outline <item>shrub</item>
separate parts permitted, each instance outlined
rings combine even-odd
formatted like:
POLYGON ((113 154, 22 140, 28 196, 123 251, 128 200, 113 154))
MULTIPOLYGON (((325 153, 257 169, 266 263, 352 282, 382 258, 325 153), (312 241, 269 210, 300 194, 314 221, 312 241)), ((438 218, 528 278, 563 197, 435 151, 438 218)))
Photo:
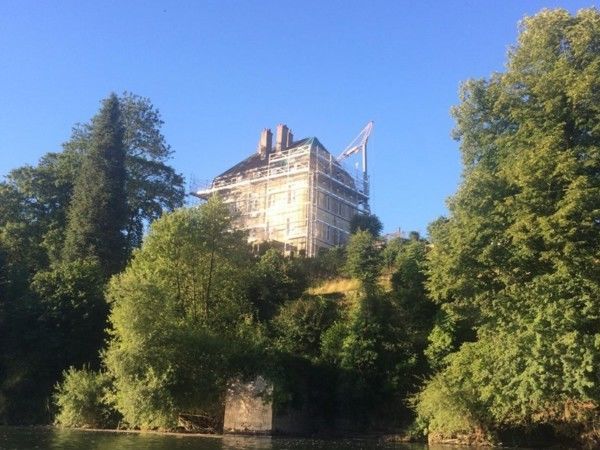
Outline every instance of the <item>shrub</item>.
POLYGON ((58 413, 55 419, 55 424, 66 427, 97 428, 115 427, 118 418, 117 414, 106 399, 106 393, 110 386, 111 381, 108 375, 102 372, 97 372, 86 368, 79 370, 72 367, 64 373, 64 380, 57 386, 54 401, 58 409, 58 413))
POLYGON ((321 338, 323 334, 333 323, 337 317, 336 305, 333 301, 320 297, 309 297, 286 303, 272 322, 276 333, 275 346, 280 350, 310 359, 318 359, 320 352, 321 338))

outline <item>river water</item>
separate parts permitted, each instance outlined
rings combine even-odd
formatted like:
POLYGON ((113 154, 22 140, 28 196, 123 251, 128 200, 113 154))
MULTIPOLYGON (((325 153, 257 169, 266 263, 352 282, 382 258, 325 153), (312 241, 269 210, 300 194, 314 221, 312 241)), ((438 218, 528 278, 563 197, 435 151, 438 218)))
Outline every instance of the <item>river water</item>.
MULTIPOLYGON (((436 449, 422 444, 383 443, 373 440, 353 439, 329 440, 234 436, 222 436, 208 437, 177 435, 166 435, 147 433, 124 433, 66 430, 52 428, 0 427, 0 450, 172 450, 334 450, 415 450, 436 449)), ((441 446, 437 449, 450 450, 457 447, 441 446)))

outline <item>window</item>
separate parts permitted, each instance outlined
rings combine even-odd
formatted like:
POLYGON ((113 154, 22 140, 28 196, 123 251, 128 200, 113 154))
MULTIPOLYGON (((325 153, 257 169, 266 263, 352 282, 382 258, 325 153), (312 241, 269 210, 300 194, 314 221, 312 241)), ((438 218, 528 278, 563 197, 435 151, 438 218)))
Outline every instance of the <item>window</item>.
POLYGON ((296 198, 296 193, 293 189, 291 185, 289 185, 288 188, 288 204, 295 202, 296 198))

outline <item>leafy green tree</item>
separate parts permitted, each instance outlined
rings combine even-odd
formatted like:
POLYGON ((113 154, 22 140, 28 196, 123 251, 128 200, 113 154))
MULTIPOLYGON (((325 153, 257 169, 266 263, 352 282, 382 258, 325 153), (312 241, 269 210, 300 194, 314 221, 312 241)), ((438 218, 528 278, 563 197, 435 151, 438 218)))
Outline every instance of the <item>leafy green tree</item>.
POLYGON ((428 370, 427 361, 424 357, 424 351, 430 343, 428 337, 433 328, 438 313, 438 306, 430 299, 425 286, 427 279, 427 263, 428 245, 426 241, 411 239, 402 242, 397 252, 394 271, 391 278, 392 288, 392 297, 400 309, 404 319, 406 338, 412 346, 412 352, 417 355, 418 362, 412 375, 416 378, 423 377, 428 370))
MULTIPOLYGON (((36 166, 26 166, 12 170, 0 186, 0 227, 7 223, 24 225, 33 237, 37 255, 32 260, 40 267, 61 261, 67 221, 67 213, 73 193, 73 187, 80 173, 83 160, 91 151, 93 122, 76 125, 69 141, 64 144, 62 152, 45 154, 36 166)), ((125 182, 125 195, 127 199, 127 223, 123 231, 126 237, 127 254, 140 245, 145 226, 164 212, 172 210, 183 205, 184 191, 182 176, 167 164, 172 152, 161 132, 162 121, 159 113, 148 99, 127 92, 118 97, 123 133, 123 141, 125 148, 125 167, 127 174, 125 182)))
POLYGON ((68 223, 65 240, 64 255, 65 262, 88 258, 97 258, 105 275, 109 276, 119 271, 124 265, 126 256, 123 230, 126 224, 127 210, 125 195, 125 149, 123 139, 123 125, 117 96, 113 94, 104 101, 100 111, 93 121, 90 150, 83 160, 81 169, 73 189, 73 196, 68 215, 68 223))
POLYGON ((322 360, 338 368, 337 394, 338 416, 350 421, 358 428, 368 429, 380 417, 379 425, 398 426, 408 415, 403 399, 413 383, 412 373, 416 360, 412 345, 406 330, 406 323, 402 311, 390 297, 381 292, 370 291, 348 300, 352 301, 342 317, 322 333, 321 340, 322 360))
POLYGON ((274 249, 269 249, 260 258, 249 277, 248 296, 255 303, 259 320, 270 320, 275 314, 278 308, 286 302, 299 297, 307 286, 304 274, 293 259, 286 258, 278 251, 274 249))
POLYGON ((38 216, 33 207, 29 207, 29 202, 23 194, 11 182, 0 183, 0 230, 0 245, 4 254, 5 268, 5 282, 12 286, 25 288, 36 270, 47 267, 47 258, 41 246, 43 224, 38 220, 38 216))
MULTIPOLYGON (((49 153, 43 156, 37 166, 26 166, 12 170, 7 177, 6 185, 21 197, 16 207, 21 217, 8 216, 13 223, 25 223, 28 231, 33 237, 39 256, 35 267, 43 267, 48 264, 58 262, 61 258, 62 246, 67 219, 67 213, 73 189, 73 185, 81 164, 82 154, 74 152, 65 151, 60 153, 49 153)), ((5 202, 5 196, 0 192, 0 196, 5 202)))
MULTIPOLYGON (((163 122, 160 114, 148 98, 126 92, 118 97, 119 105, 123 127, 123 141, 125 149, 125 164, 127 175, 125 185, 127 204, 127 224, 124 230, 128 252, 140 246, 146 225, 161 216, 163 212, 172 210, 183 205, 184 193, 184 178, 167 164, 172 155, 172 151, 161 132, 163 122)), ((74 129, 71 139, 66 143, 64 153, 73 154, 87 154, 93 143, 93 123, 78 124, 74 129)))
MULTIPOLYGON (((522 22, 518 44, 510 50, 507 70, 486 80, 471 80, 463 86, 460 105, 454 109, 464 165, 464 182, 449 204, 450 216, 433 227, 428 289, 452 316, 475 331, 473 344, 457 344, 458 352, 447 357, 447 366, 425 389, 425 394, 437 386, 452 387, 450 394, 456 398, 476 385, 466 410, 489 429, 543 422, 555 427, 558 433, 579 432, 593 440, 597 432, 596 419, 570 413, 570 405, 593 405, 592 410, 600 403, 600 386, 596 371, 600 336, 598 301, 600 293, 600 215, 600 75, 600 13, 594 8, 579 11, 574 17, 564 10, 546 10, 522 22), (483 354, 489 350, 493 364, 483 354)), ((440 422, 437 409, 428 415, 430 426, 440 422)))
POLYGON ((0 420, 5 423, 21 424, 46 422, 50 419, 47 401, 62 371, 71 365, 81 367, 85 364, 98 365, 98 352, 104 342, 107 313, 107 305, 104 299, 104 277, 95 261, 77 261, 60 265, 52 270, 35 273, 30 287, 21 293, 11 290, 15 297, 0 298, 0 302, 6 315, 6 325, 2 330, 3 336, 0 363, 3 367, 0 383, 0 420))
POLYGON ((272 321, 272 325, 274 329, 274 346, 280 351, 315 361, 319 359, 321 352, 321 338, 324 332, 332 325, 338 316, 337 308, 334 302, 321 297, 306 297, 286 303, 279 311, 272 321))
MULTIPOLYGON (((77 126, 62 152, 45 154, 36 166, 26 166, 12 170, 0 185, 0 252, 3 262, 0 275, 0 308, 5 317, 0 342, 0 421, 14 423, 48 422, 48 397, 61 372, 70 365, 97 364, 98 350, 102 347, 107 311, 102 293, 106 276, 99 280, 93 262, 86 259, 63 263, 65 235, 73 190, 84 161, 93 150, 93 122, 77 126)), ((126 257, 140 241, 144 226, 165 211, 180 206, 183 201, 183 179, 167 164, 171 152, 160 131, 162 121, 149 100, 126 93, 119 97, 119 108, 123 126, 123 140, 125 148, 125 196, 127 200, 127 222, 122 231, 125 237, 123 248, 126 257)))
POLYGON ((345 269, 348 275, 358 278, 366 288, 370 288, 375 285, 381 269, 381 254, 374 237, 369 231, 360 230, 353 234, 350 239, 347 246, 347 257, 345 269))
POLYGON ((251 256, 243 234, 232 229, 232 219, 227 207, 215 197, 199 207, 179 210, 165 215, 153 223, 141 249, 137 252, 125 272, 113 278, 110 284, 109 295, 113 304, 110 319, 113 332, 105 357, 105 364, 114 381, 113 403, 130 426, 146 428, 172 428, 176 423, 178 412, 204 410, 217 414, 225 384, 230 378, 251 370, 261 361, 262 332, 252 321, 252 306, 246 295, 247 269, 251 256))
POLYGON ((395 291, 401 291, 409 295, 423 295, 425 290, 424 286, 426 279, 426 266, 427 244, 426 242, 415 240, 409 240, 401 245, 398 249, 394 263, 396 269, 392 276, 392 284, 395 291))
POLYGON ((356 214, 351 218, 350 223, 350 229, 351 235, 359 231, 367 231, 375 237, 379 237, 383 228, 383 224, 377 216, 372 214, 356 214))
POLYGON ((382 259, 383 265, 386 270, 391 273, 394 269, 395 264, 398 254, 403 246, 405 239, 398 237, 400 238, 395 238, 388 241, 382 251, 382 259))
POLYGON ((49 331, 49 336, 44 345, 52 360, 45 362, 51 367, 55 367, 54 373, 62 371, 66 367, 72 366, 81 367, 86 364, 98 367, 99 351, 103 345, 106 335, 108 308, 104 295, 105 282, 103 271, 95 259, 89 259, 60 264, 49 271, 41 271, 35 274, 31 286, 32 291, 39 306, 38 324, 49 331))

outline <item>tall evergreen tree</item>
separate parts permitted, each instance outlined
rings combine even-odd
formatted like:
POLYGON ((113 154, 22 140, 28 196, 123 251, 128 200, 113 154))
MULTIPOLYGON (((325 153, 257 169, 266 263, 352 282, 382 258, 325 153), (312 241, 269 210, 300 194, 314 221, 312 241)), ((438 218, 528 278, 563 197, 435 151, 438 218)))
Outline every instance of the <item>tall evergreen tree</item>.
POLYGON ((125 192, 126 169, 125 164, 124 132, 118 98, 112 93, 103 103, 101 110, 92 122, 91 141, 89 152, 83 161, 80 173, 75 183, 72 201, 70 205, 63 257, 67 262, 85 258, 97 258, 106 277, 115 273, 123 267, 125 260, 125 241, 123 232, 127 218, 127 208, 125 192))
MULTIPOLYGON (((106 268, 100 266, 100 258, 92 252, 95 260, 83 260, 75 255, 72 260, 63 261, 65 236, 72 214, 68 213, 76 183, 91 189, 92 178, 87 173, 79 179, 84 163, 92 153, 97 158, 98 115, 94 120, 75 126, 71 139, 64 146, 64 152, 45 154, 37 165, 20 167, 11 171, 0 184, 0 423, 27 424, 49 421, 48 398, 61 373, 68 367, 97 366, 98 352, 104 342, 108 308, 103 294, 106 280, 106 268)), ((157 218, 166 210, 171 210, 183 204, 183 178, 167 164, 171 151, 160 131, 162 123, 159 113, 148 99, 126 93, 118 97, 125 151, 125 194, 128 210, 125 232, 125 257, 140 244, 145 225, 157 218)))
MULTIPOLYGON (((163 124, 160 114, 148 98, 126 92, 118 97, 124 131, 123 139, 125 147, 125 164, 127 175, 125 186, 128 210, 127 223, 125 229, 127 255, 140 245, 147 225, 161 216, 163 212, 172 210, 183 205, 184 194, 183 177, 167 164, 173 152, 160 131, 163 124)), ((89 152, 93 142, 93 122, 76 125, 71 138, 65 145, 65 154, 74 154, 83 155, 89 152)))

